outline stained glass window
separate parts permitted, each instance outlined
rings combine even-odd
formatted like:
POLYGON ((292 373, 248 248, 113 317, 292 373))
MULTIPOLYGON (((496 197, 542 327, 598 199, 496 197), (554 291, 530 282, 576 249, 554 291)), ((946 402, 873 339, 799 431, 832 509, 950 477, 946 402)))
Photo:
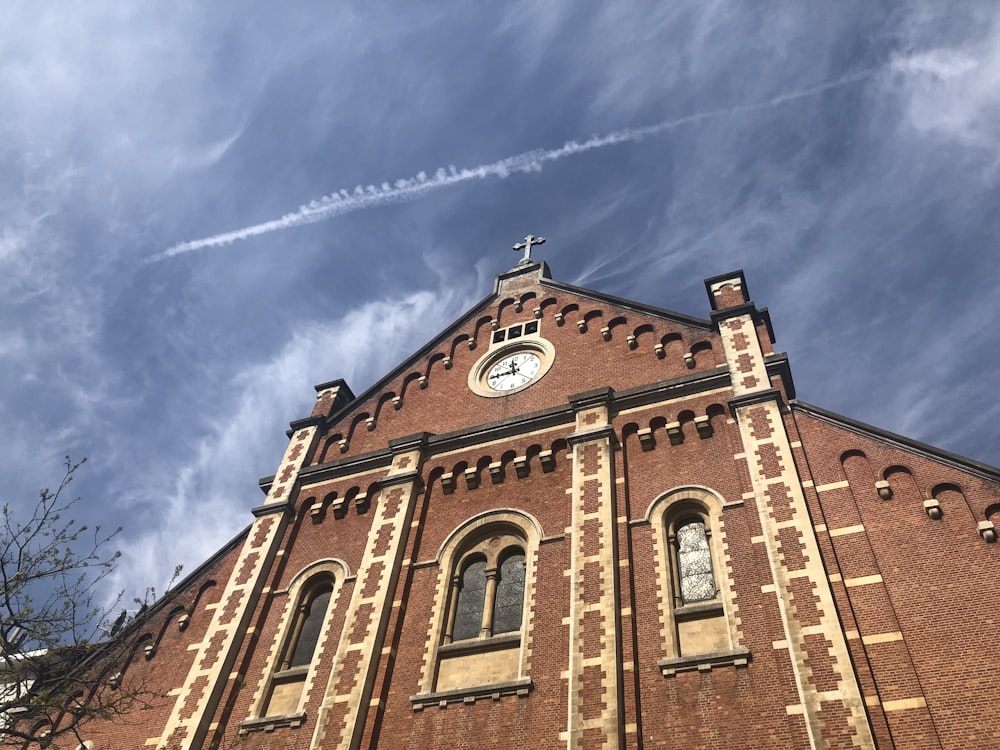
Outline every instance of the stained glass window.
POLYGON ((325 586, 313 595, 306 606, 305 611, 300 615, 304 618, 288 667, 295 667, 307 665, 311 663, 333 589, 329 586, 325 586))
POLYGON ((480 559, 467 565, 462 574, 461 587, 459 591, 454 625, 452 637, 454 641, 477 637, 482 629, 483 612, 486 591, 485 560, 480 559))
POLYGON ((493 634, 512 632, 519 630, 521 625, 524 596, 525 574, 525 555, 519 552, 506 557, 500 567, 493 621, 493 634))
POLYGON ((697 519, 685 522, 677 527, 676 536, 678 551, 678 561, 681 595, 683 602, 687 603, 711 599, 715 598, 716 590, 712 570, 711 555, 704 521, 697 519))

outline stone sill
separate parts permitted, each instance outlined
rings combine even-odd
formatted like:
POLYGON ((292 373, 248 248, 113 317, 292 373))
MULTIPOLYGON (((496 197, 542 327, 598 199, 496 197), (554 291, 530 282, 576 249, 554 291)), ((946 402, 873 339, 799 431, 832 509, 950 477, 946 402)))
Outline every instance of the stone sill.
POLYGON ((723 605, 721 601, 714 599, 682 605, 674 608, 674 616, 679 621, 715 616, 723 614, 723 605))
POLYGON ((273 732, 276 728, 286 726, 294 728, 302 725, 306 718, 306 712, 301 712, 292 714, 248 719, 240 723, 239 728, 239 734, 244 735, 256 731, 273 732))
POLYGON ((471 638, 440 645, 438 652, 439 657, 451 656, 464 653, 478 653, 516 647, 520 645, 520 631, 516 631, 487 638, 471 638))
POLYGON ((420 711, 427 707, 435 705, 443 709, 450 703, 474 704, 478 699, 489 698, 495 701, 499 701, 501 696, 510 695, 516 695, 520 697, 527 697, 532 687, 532 682, 529 677, 516 680, 444 691, 421 694, 409 697, 413 711, 420 711))
POLYGON ((674 677, 678 672, 691 671, 707 672, 716 667, 733 666, 738 668, 747 666, 751 657, 749 650, 741 648, 735 650, 694 655, 690 656, 662 659, 657 663, 664 677, 674 677))

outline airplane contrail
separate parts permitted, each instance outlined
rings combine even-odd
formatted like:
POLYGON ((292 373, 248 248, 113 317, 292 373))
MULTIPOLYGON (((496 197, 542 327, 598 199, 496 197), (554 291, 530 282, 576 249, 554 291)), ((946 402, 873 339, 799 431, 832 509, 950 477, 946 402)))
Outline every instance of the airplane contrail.
POLYGON ((539 171, 548 163, 604 147, 639 141, 691 123, 766 109, 868 79, 874 74, 875 70, 866 70, 758 102, 702 112, 642 127, 623 129, 581 141, 572 140, 557 148, 531 150, 490 163, 468 168, 439 168, 432 176, 422 171, 413 177, 363 187, 359 185, 351 191, 343 189, 315 200, 280 218, 200 239, 182 242, 150 258, 150 263, 205 248, 221 246, 262 234, 323 221, 360 210, 414 200, 428 193, 465 182, 493 177, 504 179, 512 174, 539 171))

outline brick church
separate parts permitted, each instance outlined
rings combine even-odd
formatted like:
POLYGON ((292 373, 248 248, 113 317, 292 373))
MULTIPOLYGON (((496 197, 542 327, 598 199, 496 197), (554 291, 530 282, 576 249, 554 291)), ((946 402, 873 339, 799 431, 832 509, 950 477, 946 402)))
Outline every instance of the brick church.
POLYGON ((531 236, 525 258, 475 307, 359 396, 340 379, 318 385, 313 413, 291 423, 288 446, 247 528, 146 615, 132 660, 115 679, 143 681, 157 694, 151 705, 111 724, 89 723, 80 737, 94 748, 667 748, 999 748, 1000 562, 1000 470, 797 401, 787 357, 776 351, 768 311, 753 304, 742 271, 706 279, 707 317, 689 316, 553 281, 545 263, 530 259, 531 236))

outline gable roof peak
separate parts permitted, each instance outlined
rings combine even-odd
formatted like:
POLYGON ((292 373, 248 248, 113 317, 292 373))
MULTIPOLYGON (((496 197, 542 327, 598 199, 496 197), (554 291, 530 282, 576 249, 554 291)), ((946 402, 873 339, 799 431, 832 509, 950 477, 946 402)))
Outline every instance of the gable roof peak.
POLYGON ((551 273, 546 261, 533 261, 529 263, 521 263, 512 269, 496 276, 494 286, 494 295, 501 295, 510 287, 521 287, 528 283, 536 283, 542 279, 551 279, 551 273))

